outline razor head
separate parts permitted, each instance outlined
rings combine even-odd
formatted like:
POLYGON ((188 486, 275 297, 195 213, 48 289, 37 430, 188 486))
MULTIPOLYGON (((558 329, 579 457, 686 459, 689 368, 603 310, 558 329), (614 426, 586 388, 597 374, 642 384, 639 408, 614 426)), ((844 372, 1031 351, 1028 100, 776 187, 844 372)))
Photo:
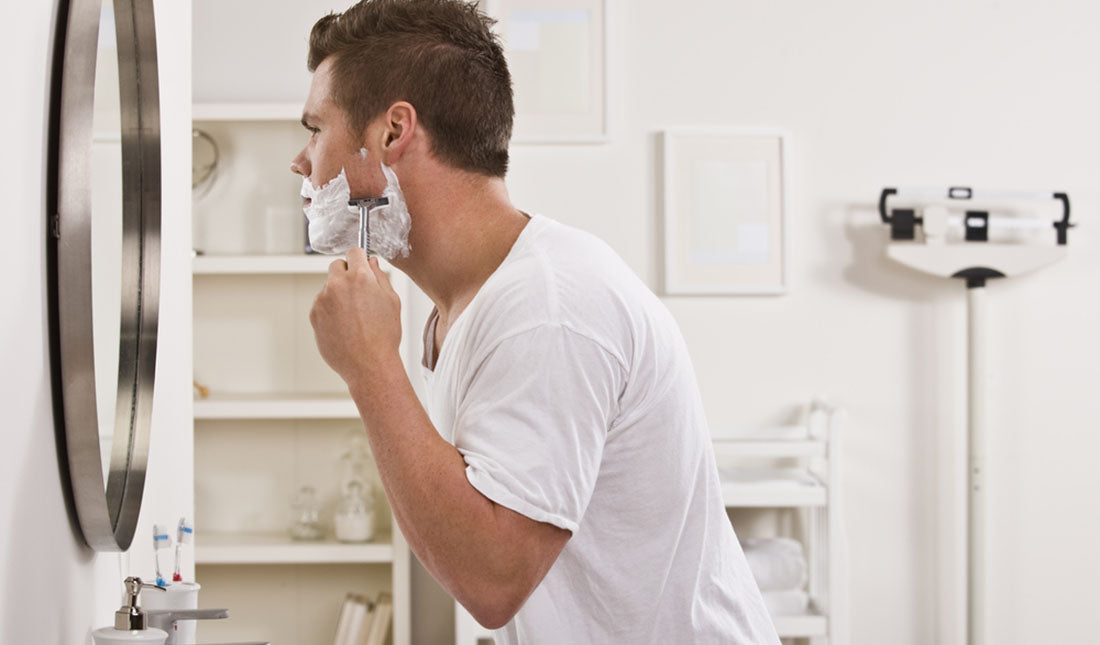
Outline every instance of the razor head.
POLYGON ((389 198, 385 197, 370 197, 372 198, 353 199, 348 202, 349 206, 357 207, 361 209, 365 208, 369 210, 379 206, 388 205, 389 203, 389 198))
POLYGON ((359 229, 359 246, 369 255, 370 240, 369 225, 369 214, 372 209, 389 204, 389 199, 386 197, 374 197, 370 198, 354 199, 348 202, 349 206, 358 207, 360 216, 359 229))

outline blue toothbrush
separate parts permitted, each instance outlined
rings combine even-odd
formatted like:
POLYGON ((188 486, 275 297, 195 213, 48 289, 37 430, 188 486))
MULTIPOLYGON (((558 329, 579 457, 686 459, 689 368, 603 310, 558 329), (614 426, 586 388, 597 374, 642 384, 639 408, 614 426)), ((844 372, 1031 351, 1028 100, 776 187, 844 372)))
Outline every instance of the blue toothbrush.
POLYGON ((159 551, 171 548, 171 543, 170 536, 166 527, 158 524, 153 524, 153 538, 156 585, 164 587, 168 585, 162 574, 160 568, 159 551))

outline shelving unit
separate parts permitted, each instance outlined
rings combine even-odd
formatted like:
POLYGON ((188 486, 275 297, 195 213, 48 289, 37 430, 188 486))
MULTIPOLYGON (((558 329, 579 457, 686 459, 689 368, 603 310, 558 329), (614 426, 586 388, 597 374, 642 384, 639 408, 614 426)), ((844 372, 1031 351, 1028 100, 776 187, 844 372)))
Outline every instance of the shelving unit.
MULTIPOLYGON (((844 645, 848 642, 847 625, 846 544, 841 520, 839 483, 840 453, 838 440, 844 412, 818 399, 806 406, 801 424, 735 431, 717 430, 712 433, 725 505, 729 509, 775 509, 801 515, 800 537, 805 549, 809 568, 808 591, 811 604, 806 614, 772 616, 781 640, 807 639, 815 645, 844 645)), ((738 528, 738 536, 742 539, 752 536, 738 528)))
MULTIPOLYGON (((301 104, 226 103, 194 105, 194 123, 217 139, 223 158, 212 190, 195 198, 196 245, 201 253, 193 259, 195 379, 210 388, 210 396, 194 400, 197 580, 203 587, 200 605, 230 608, 230 619, 200 624, 200 642, 268 640, 299 645, 330 645, 343 595, 350 591, 373 597, 383 590, 394 596, 392 645, 411 643, 410 552, 387 505, 375 472, 368 475, 374 481, 375 536, 366 544, 336 543, 330 528, 321 542, 292 541, 287 533, 291 496, 303 483, 316 487, 325 525, 338 491, 337 463, 349 436, 363 432, 358 412, 342 381, 325 365, 316 350, 307 312, 334 258, 300 253, 306 233, 296 189, 301 181, 286 169, 305 138, 299 122, 301 104), (298 227, 286 235, 270 236, 272 225, 298 227)), ((382 263, 404 304, 414 286, 401 274, 382 263)), ((404 345, 418 334, 403 332, 402 357, 409 355, 404 345)))

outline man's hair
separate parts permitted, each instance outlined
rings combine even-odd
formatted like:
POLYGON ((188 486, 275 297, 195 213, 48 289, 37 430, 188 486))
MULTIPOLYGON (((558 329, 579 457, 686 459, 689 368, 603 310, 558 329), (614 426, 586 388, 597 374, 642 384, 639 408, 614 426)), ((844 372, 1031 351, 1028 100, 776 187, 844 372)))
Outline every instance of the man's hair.
POLYGON ((311 31, 308 64, 311 73, 326 59, 333 56, 331 97, 347 113, 347 125, 357 137, 369 123, 398 101, 406 101, 415 107, 419 120, 431 138, 432 152, 441 160, 457 168, 495 177, 503 177, 507 170, 514 112, 511 78, 500 41, 490 30, 494 22, 464 0, 363 0, 340 14, 330 14, 318 20, 311 31))

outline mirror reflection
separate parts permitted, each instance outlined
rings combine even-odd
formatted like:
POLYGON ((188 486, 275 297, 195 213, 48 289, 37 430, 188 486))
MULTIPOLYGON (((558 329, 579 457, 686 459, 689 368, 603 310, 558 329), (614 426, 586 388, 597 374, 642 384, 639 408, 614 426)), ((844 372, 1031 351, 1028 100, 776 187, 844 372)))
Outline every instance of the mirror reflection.
POLYGON ((91 167, 91 268, 96 404, 104 484, 108 485, 111 462, 125 463, 128 444, 126 435, 129 429, 127 397, 119 396, 127 389, 119 381, 119 351, 121 319, 123 199, 121 123, 118 56, 113 0, 104 0, 101 7, 94 95, 93 132, 91 167), (121 421, 117 432, 122 434, 122 440, 116 440, 116 420, 121 421), (113 449, 119 449, 121 454, 113 458, 113 449))

